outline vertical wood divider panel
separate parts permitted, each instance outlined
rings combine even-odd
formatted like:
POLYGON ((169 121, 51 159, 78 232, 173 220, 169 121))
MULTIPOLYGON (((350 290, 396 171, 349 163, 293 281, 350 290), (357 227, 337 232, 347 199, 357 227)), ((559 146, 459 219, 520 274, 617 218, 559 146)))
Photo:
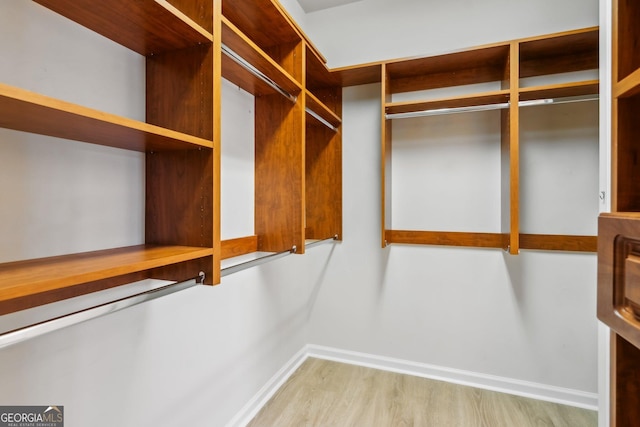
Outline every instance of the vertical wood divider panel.
POLYGON ((214 285, 220 283, 220 275, 222 254, 221 237, 221 152, 222 140, 221 131, 222 123, 221 119, 222 99, 221 90, 222 92, 222 0, 213 0, 213 15, 212 19, 213 29, 213 63, 212 84, 213 110, 212 114, 213 126, 213 216, 212 230, 213 248, 214 253, 213 258, 213 274, 212 281, 214 285))
MULTIPOLYGON (((145 238, 147 244, 174 244, 205 247, 213 247, 213 220, 214 216, 213 185, 213 153, 210 148, 192 150, 152 152, 146 154, 146 227, 145 238)), ((147 122, 211 140, 213 136, 213 99, 208 95, 212 92, 213 46, 208 44, 147 57, 147 122)), ((199 271, 186 272, 179 264, 163 268, 164 277, 173 280, 182 280, 195 277, 199 271)), ((206 275, 209 284, 214 276, 213 260, 210 256, 199 263, 206 275)))
POLYGON ((392 242, 388 239, 387 230, 392 230, 392 211, 391 207, 392 199, 392 182, 391 178, 392 172, 392 120, 386 120, 386 103, 392 102, 390 77, 386 64, 381 64, 381 97, 382 101, 381 110, 381 133, 382 141, 381 148, 382 152, 381 161, 381 243, 382 249, 392 242))
POLYGON ((304 226, 303 222, 304 206, 304 129, 303 122, 304 116, 303 97, 299 97, 295 104, 279 94, 256 97, 255 105, 256 117, 255 178, 255 230, 258 237, 258 247, 260 251, 278 252, 291 249, 294 245, 299 249, 304 248, 304 226))
POLYGON ((519 246, 519 107, 518 103, 519 97, 519 44, 513 41, 510 46, 509 56, 507 60, 506 75, 506 81, 503 81, 503 89, 506 84, 510 92, 510 105, 508 110, 502 112, 502 119, 503 195, 508 191, 507 201, 503 201, 503 227, 502 232, 508 235, 508 245, 505 249, 511 254, 519 254, 519 246), (508 177, 504 177, 504 172, 508 167, 508 177), (506 224, 505 217, 509 218, 506 224))

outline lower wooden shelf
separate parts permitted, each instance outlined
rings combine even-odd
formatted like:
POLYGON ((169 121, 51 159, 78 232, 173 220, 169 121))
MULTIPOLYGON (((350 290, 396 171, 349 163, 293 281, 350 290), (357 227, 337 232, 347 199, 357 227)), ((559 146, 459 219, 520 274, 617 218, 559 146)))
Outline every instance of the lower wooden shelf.
MULTIPOLYGON (((443 231, 388 230, 387 230, 385 231, 386 244, 412 244, 490 248, 499 248, 506 249, 509 242, 509 235, 498 233, 461 232, 443 231)), ((597 252, 597 236, 556 235, 529 234, 519 234, 519 249, 566 251, 581 252, 597 252)))
MULTIPOLYGON (((213 256, 213 249, 200 247, 140 245, 135 246, 73 254, 0 264, 0 314, 51 302, 51 298, 39 298, 43 295, 75 288, 69 295, 53 298, 53 300, 79 295, 96 290, 91 286, 98 282, 125 276, 175 264, 213 256), (82 289, 85 285, 89 289, 82 289)), ((193 271, 193 277, 197 276, 200 271, 193 271)), ((115 285, 102 285, 101 289, 115 285)))

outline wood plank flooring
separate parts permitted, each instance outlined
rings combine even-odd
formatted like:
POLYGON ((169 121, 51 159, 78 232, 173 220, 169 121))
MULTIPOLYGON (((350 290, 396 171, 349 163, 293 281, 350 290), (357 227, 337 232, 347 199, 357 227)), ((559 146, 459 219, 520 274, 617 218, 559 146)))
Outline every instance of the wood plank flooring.
POLYGON ((296 371, 248 425, 248 427, 300 427, 304 426, 323 427, 401 427, 408 426, 423 427, 526 427, 530 426, 579 427, 597 426, 597 412, 495 392, 412 376, 317 359, 309 358, 296 371))

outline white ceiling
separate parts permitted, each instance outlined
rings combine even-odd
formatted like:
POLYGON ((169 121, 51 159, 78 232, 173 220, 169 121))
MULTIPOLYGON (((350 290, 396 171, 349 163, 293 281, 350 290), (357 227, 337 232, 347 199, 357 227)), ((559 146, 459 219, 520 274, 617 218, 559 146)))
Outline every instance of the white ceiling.
POLYGON ((308 13, 330 8, 340 6, 351 3, 354 3, 363 0, 297 0, 305 12, 308 13))

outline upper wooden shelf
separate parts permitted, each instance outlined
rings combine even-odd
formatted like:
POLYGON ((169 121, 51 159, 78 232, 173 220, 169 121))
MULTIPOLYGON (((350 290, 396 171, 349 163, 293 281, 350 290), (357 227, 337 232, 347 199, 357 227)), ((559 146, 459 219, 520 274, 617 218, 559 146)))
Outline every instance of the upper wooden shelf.
POLYGON ((102 112, 6 85, 0 83, 0 127, 113 147, 143 152, 188 149, 202 147, 213 148, 213 142, 208 140, 126 118, 102 112))
MULTIPOLYGON (((306 108, 312 111, 330 124, 336 128, 340 126, 342 121, 339 116, 332 111, 310 92, 308 90, 306 93, 306 108)), ((326 125, 314 118, 314 123, 321 125, 326 125)))
POLYGON ((204 28, 179 10, 166 0, 103 0, 99 1, 91 0, 33 0, 38 3, 73 21, 130 49, 145 56, 212 42, 213 38, 212 33, 213 19, 203 21, 204 28))
POLYGON ((271 47, 293 43, 297 43, 301 41, 301 36, 273 0, 222 0, 222 14, 235 26, 250 39, 263 49, 267 49, 271 47))
POLYGON ((590 28, 554 34, 548 36, 519 40, 520 56, 520 78, 577 71, 597 69, 599 65, 599 32, 598 27, 590 28))
POLYGON ((599 92, 599 80, 590 80, 584 81, 549 85, 530 87, 520 89, 520 100, 524 101, 551 98, 559 98, 589 95, 597 95, 599 92))
MULTIPOLYGON (((302 90, 300 84, 293 79, 289 73, 285 70, 226 18, 222 16, 222 43, 284 90, 293 95, 299 94, 302 90)), ((263 95, 272 94, 276 91, 261 79, 223 53, 222 72, 224 78, 234 83, 253 95, 263 95)))
POLYGON ((324 63, 315 55, 314 55, 312 50, 307 45, 306 56, 306 88, 311 90, 329 87, 341 87, 342 85, 338 75, 330 72, 324 63))
MULTIPOLYGON (((141 245, 135 246, 67 255, 0 264, 0 303, 15 299, 27 297, 100 280, 106 279, 206 257, 213 255, 213 248, 175 246, 153 246, 141 245)), ((199 273, 194 270, 194 277, 199 273)))
POLYGON ((387 114, 396 114, 448 108, 470 107, 494 104, 504 103, 509 101, 509 90, 494 91, 448 98, 443 98, 431 100, 427 100, 406 102, 394 102, 385 104, 385 110, 387 114))
POLYGON ((372 63, 331 69, 331 74, 336 76, 336 77, 341 83, 343 87, 355 86, 359 85, 377 83, 381 82, 382 62, 372 63))
POLYGON ((498 46, 485 47, 449 54, 420 58, 395 61, 386 63, 386 69, 389 76, 391 93, 396 93, 432 89, 451 86, 453 81, 458 86, 496 81, 504 81, 506 77, 510 45, 496 45, 498 46))

